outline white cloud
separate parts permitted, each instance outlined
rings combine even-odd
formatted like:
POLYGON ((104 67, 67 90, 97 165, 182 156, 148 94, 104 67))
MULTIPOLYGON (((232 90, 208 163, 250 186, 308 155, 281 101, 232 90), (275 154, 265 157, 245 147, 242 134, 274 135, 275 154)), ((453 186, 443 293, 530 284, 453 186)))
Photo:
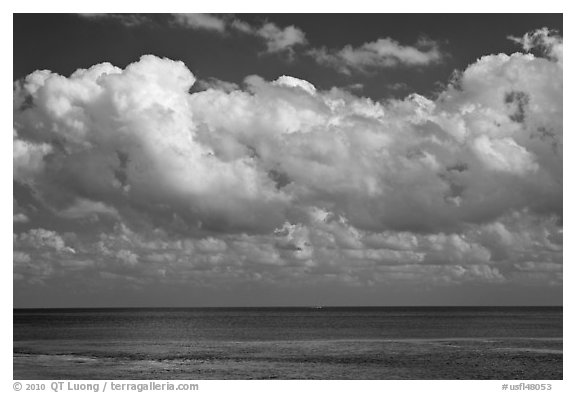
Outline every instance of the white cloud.
POLYGON ((140 14, 126 14, 104 13, 82 13, 78 15, 84 18, 94 20, 114 20, 128 27, 132 27, 144 24, 150 22, 149 18, 144 15, 140 14))
POLYGON ((508 36, 509 39, 520 44, 526 52, 537 48, 543 49, 545 53, 556 60, 562 65, 563 59, 563 39, 559 36, 557 31, 551 30, 545 27, 530 32, 526 33, 521 37, 508 36))
POLYGON ((230 25, 232 28, 240 32, 247 34, 252 34, 254 33, 254 29, 251 25, 246 22, 242 21, 238 19, 233 19, 230 25))
POLYGON ((256 34, 264 39, 267 45, 267 51, 271 53, 289 50, 296 45, 304 45, 307 41, 304 32, 295 26, 289 26, 282 29, 273 23, 266 23, 256 31, 256 34))
POLYGON ((39 228, 14 236, 15 263, 40 265, 35 275, 23 268, 15 272, 25 279, 45 279, 59 269, 98 269, 104 276, 137 281, 190 282, 196 285, 227 285, 232 282, 313 283, 332 281, 350 285, 372 285, 397 281, 443 285, 465 282, 533 282, 557 282, 562 259, 561 213, 562 209, 562 68, 556 59, 524 54, 485 56, 463 72, 457 85, 449 86, 435 101, 415 94, 404 99, 375 102, 338 89, 318 90, 310 82, 284 75, 271 83, 257 76, 247 77, 244 89, 213 88, 190 94, 196 79, 183 63, 147 55, 123 70, 105 63, 66 77, 42 70, 31 74, 14 90, 14 181, 27 184, 47 206, 74 221, 93 215, 105 215, 117 223, 112 233, 92 233, 77 237, 39 228))
POLYGON ((333 67, 343 73, 349 74, 353 71, 369 71, 374 69, 394 67, 399 65, 414 66, 424 66, 442 61, 443 55, 438 48, 438 44, 430 40, 421 40, 414 46, 405 46, 390 38, 381 38, 373 42, 365 43, 359 47, 355 48, 349 45, 339 50, 331 50, 324 48, 310 50, 309 53, 318 63, 333 67))
POLYGON ((248 23, 239 19, 207 14, 173 14, 174 22, 180 26, 188 28, 210 30, 222 33, 229 31, 234 31, 238 33, 255 36, 263 40, 266 45, 266 53, 272 53, 287 52, 293 56, 293 47, 297 45, 303 45, 307 43, 305 33, 297 27, 293 26, 289 26, 282 28, 271 22, 264 23, 259 27, 248 23))
POLYGON ((285 86, 299 88, 305 91, 310 94, 316 94, 316 89, 314 85, 307 81, 296 78, 289 76, 283 75, 276 80, 271 83, 280 86, 285 86))
POLYGON ((533 156, 524 148, 520 146, 511 138, 503 138, 495 140, 490 140, 487 136, 482 135, 473 142, 473 149, 477 154, 480 160, 489 168, 500 171, 505 171, 522 175, 531 172, 536 172, 538 168, 533 156))
MULTIPOLYGON (((72 189, 80 188, 100 196, 100 200, 92 201, 106 204, 128 200, 135 204, 146 204, 165 217, 166 195, 170 201, 166 206, 184 219, 193 217, 194 225, 203 225, 203 220, 214 226, 275 226, 281 216, 282 206, 287 203, 288 197, 277 191, 265 172, 246 156, 228 163, 215 156, 212 147, 197 142, 194 138, 199 129, 190 110, 188 89, 196 80, 182 63, 145 55, 140 62, 132 64, 122 72, 103 64, 86 71, 79 71, 67 79, 57 75, 50 75, 43 81, 42 94, 34 97, 34 104, 45 109, 42 114, 31 109, 20 113, 18 120, 29 137, 38 134, 47 141, 55 137, 63 142, 66 151, 54 154, 50 164, 66 168, 53 174, 72 189), (59 125, 50 131, 43 128, 48 123, 59 125), (262 220, 257 217, 261 214, 269 218, 262 220), (195 212, 203 212, 199 217, 195 212)), ((40 159, 22 160, 23 154, 15 154, 17 179, 28 182, 44 182, 45 189, 52 189, 51 180, 46 174, 37 173, 45 162, 40 159)), ((29 143, 16 139, 15 147, 29 143)), ((74 212, 75 207, 70 205, 67 211, 74 212)))
MULTIPOLYGON (((240 19, 221 14, 185 13, 174 13, 170 15, 170 23, 177 26, 184 28, 214 32, 222 35, 233 32, 256 37, 264 42, 266 46, 266 53, 280 53, 284 52, 289 54, 291 59, 294 54, 294 47, 307 44, 307 40, 304 32, 299 28, 292 25, 284 27, 280 27, 274 23, 270 22, 265 22, 260 25, 252 25, 240 19)), ((79 14, 83 18, 96 21, 99 20, 107 20, 116 21, 128 27, 138 26, 152 23, 152 19, 144 15, 138 14, 89 13, 79 14)))
POLYGON ((226 92, 231 92, 235 90, 239 90, 241 88, 235 83, 225 81, 215 78, 207 78, 209 79, 199 80, 194 84, 202 90, 212 89, 225 91, 226 92))
POLYGON ((176 24, 194 29, 200 29, 211 30, 222 33, 226 30, 226 21, 216 16, 208 14, 181 13, 183 14, 173 14, 174 20, 176 24))
POLYGON ((138 255, 129 250, 126 250, 122 249, 117 252, 115 256, 120 262, 126 266, 131 267, 132 267, 138 264, 139 260, 139 259, 138 255))
POLYGON ((192 94, 187 93, 196 78, 180 63, 148 56, 122 70, 103 64, 66 78, 56 75, 30 76, 19 94, 29 94, 37 107, 15 113, 18 131, 14 147, 35 146, 15 155, 18 181, 46 183, 37 187, 51 188, 43 157, 52 150, 50 164, 68 168, 59 173, 47 171, 72 187, 101 195, 95 202, 113 205, 124 199, 138 205, 158 206, 158 214, 172 212, 191 224, 251 228, 272 228, 282 224, 286 211, 322 200, 347 217, 353 225, 366 229, 450 227, 463 220, 473 222, 483 215, 498 216, 509 209, 552 204, 561 195, 561 149, 556 148, 562 143, 561 96, 561 74, 556 63, 527 55, 500 55, 481 59, 462 74, 462 90, 449 89, 436 102, 417 96, 378 104, 341 91, 318 92, 311 83, 286 76, 269 83, 258 77, 247 78, 248 91, 208 90, 192 94), (509 93, 519 91, 529 98, 522 105, 522 120, 516 114, 519 104, 508 100, 509 93), (67 154, 55 152, 48 142, 56 137, 67 154), (269 223, 249 217, 255 212, 268 212, 269 223), (501 190, 501 185, 513 181, 517 186, 501 190), (45 124, 59 125, 46 130, 45 124))
POLYGON ((60 235, 53 231, 48 230, 41 228, 33 229, 14 237, 14 241, 20 246, 21 245, 27 246, 34 249, 53 249, 57 251, 69 251, 60 235))
POLYGON ((34 175, 34 173, 41 172, 44 165, 44 157, 52 151, 52 147, 50 145, 43 143, 34 143, 29 141, 25 141, 15 138, 13 142, 13 177, 17 180, 22 180, 28 178, 34 175))

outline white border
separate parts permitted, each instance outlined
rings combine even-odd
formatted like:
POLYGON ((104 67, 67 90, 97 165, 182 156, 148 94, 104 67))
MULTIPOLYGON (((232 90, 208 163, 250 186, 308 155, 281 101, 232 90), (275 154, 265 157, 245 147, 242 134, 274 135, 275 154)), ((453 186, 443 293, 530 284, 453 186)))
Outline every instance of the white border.
MULTIPOLYGON (((38 12, 42 13, 65 12, 197 12, 234 13, 295 12, 319 13, 398 12, 446 13, 460 12, 517 13, 564 13, 564 41, 566 45, 564 56, 565 72, 564 91, 573 92, 574 49, 573 8, 569 1, 517 1, 485 0, 471 4, 460 0, 440 1, 415 0, 402 2, 388 2, 369 0, 356 0, 352 2, 293 0, 287 2, 255 1, 212 0, 200 3, 188 0, 163 0, 159 2, 144 3, 135 1, 101 0, 95 3, 66 0, 27 0, 3 2, 0 22, 2 50, 13 54, 13 35, 12 12, 38 12)), ((300 390, 325 390, 333 392, 403 390, 443 392, 489 392, 502 391, 502 381, 265 381, 199 381, 201 391, 234 391, 268 392, 272 388, 281 392, 300 390)), ((574 117, 573 102, 569 95, 565 101, 564 133, 566 150, 564 166, 567 170, 564 183, 565 200, 564 225, 564 332, 569 333, 564 336, 564 381, 549 381, 553 386, 553 392, 575 391, 574 373, 569 372, 576 369, 573 353, 574 342, 570 334, 574 329, 574 308, 571 302, 575 297, 572 283, 574 279, 573 258, 574 254, 573 229, 574 209, 570 202, 576 200, 572 179, 574 160, 570 150, 574 145, 574 117)), ((3 309, 1 351, 1 391, 12 391, 12 271, 10 238, 12 230, 7 230, 10 221, 12 199, 11 164, 11 132, 6 124, 0 149, 2 184, 10 185, 10 190, 2 193, 1 215, 2 229, 1 243, 3 259, 1 265, 1 301, 3 309)), ((8 94, 12 81, 7 76, 3 80, 2 99, 3 119, 10 118, 8 111, 11 106, 8 94)), ((13 61, 1 61, 2 75, 12 74, 13 61)), ((513 384, 522 381, 509 381, 513 384)), ((535 381, 542 384, 547 381, 535 381)))

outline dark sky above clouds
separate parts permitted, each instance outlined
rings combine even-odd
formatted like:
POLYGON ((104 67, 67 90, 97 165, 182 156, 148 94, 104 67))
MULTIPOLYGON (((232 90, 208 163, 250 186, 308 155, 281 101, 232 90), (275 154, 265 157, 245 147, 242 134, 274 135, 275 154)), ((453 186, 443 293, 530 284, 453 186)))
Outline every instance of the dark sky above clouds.
POLYGON ((326 89, 363 84, 361 94, 377 99, 392 96, 402 98, 412 92, 427 95, 441 90, 455 70, 463 70, 483 55, 497 53, 513 53, 520 48, 506 37, 519 36, 545 26, 562 34, 562 16, 555 14, 436 14, 288 14, 219 16, 243 21, 259 29, 264 23, 272 23, 279 27, 293 26, 304 32, 307 46, 295 45, 294 49, 298 52, 297 61, 287 61, 286 52, 273 56, 262 54, 266 49, 266 40, 231 27, 223 31, 203 28, 186 28, 165 14, 148 15, 137 18, 81 18, 73 14, 14 14, 14 81, 42 67, 67 76, 79 68, 86 68, 102 62, 109 62, 122 68, 148 54, 180 60, 199 78, 215 78, 240 84, 247 75, 255 74, 269 80, 284 74, 311 81, 319 88, 326 89), (381 38, 390 38, 405 46, 413 46, 421 39, 429 39, 437 43, 443 59, 429 67, 391 67, 366 73, 358 72, 348 75, 326 67, 318 67, 313 57, 304 55, 308 50, 322 48, 339 50, 348 45, 357 48, 381 38))
POLYGON ((547 14, 408 14, 304 14, 238 15, 14 14, 14 306, 208 306, 293 305, 471 305, 562 304, 562 15, 547 14))

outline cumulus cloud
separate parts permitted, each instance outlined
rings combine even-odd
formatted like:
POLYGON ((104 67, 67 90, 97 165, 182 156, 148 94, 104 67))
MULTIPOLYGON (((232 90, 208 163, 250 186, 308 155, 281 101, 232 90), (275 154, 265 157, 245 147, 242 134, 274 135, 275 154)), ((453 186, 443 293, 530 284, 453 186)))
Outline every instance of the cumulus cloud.
POLYGON ((25 178, 30 176, 34 172, 41 171, 44 164, 44 157, 51 152, 52 147, 48 144, 42 143, 36 143, 29 141, 25 141, 18 139, 15 131, 14 135, 13 148, 13 174, 14 178, 25 178))
POLYGON ((332 50, 325 48, 313 49, 308 52, 318 63, 332 67, 345 74, 349 74, 355 71, 360 71, 364 72, 376 69, 394 67, 399 65, 414 66, 424 66, 442 61, 443 55, 439 49, 438 44, 432 40, 424 39, 419 40, 414 46, 405 46, 390 38, 381 38, 375 41, 366 43, 355 48, 350 44, 339 50, 332 50))
POLYGON ((526 33, 521 37, 508 36, 509 39, 521 45, 525 51, 529 52, 535 49, 540 49, 544 51, 544 53, 558 61, 561 65, 563 60, 563 39, 559 36, 557 31, 542 27, 544 28, 537 29, 531 32, 526 33))
POLYGON ((195 82, 194 86, 200 90, 205 90, 210 89, 221 90, 227 92, 231 92, 235 90, 239 90, 240 88, 238 84, 226 81, 211 77, 212 78, 202 79, 195 82))
POLYGON ((41 228, 36 229, 31 229, 30 231, 22 233, 14 237, 14 240, 18 246, 24 246, 33 249, 51 249, 60 252, 70 252, 74 253, 74 250, 67 246, 61 236, 55 232, 41 228))
POLYGON ((47 280, 61 272, 98 271, 98 277, 130 280, 132 286, 152 282, 189 282, 195 285, 227 285, 233 282, 283 283, 336 281, 348 286, 410 281, 416 285, 453 285, 465 282, 534 282, 534 277, 557 286, 562 262, 562 67, 558 58, 516 53, 484 56, 462 72, 459 78, 434 100, 414 94, 405 98, 376 102, 339 89, 319 90, 311 82, 284 75, 271 82, 253 74, 245 79, 243 88, 217 83, 202 91, 190 92, 197 79, 182 62, 147 55, 123 69, 104 62, 66 77, 47 71, 36 71, 14 85, 14 181, 25 185, 68 226, 91 217, 105 217, 112 226, 107 232, 96 226, 81 236, 36 227, 14 236, 15 264, 19 280, 47 280))
POLYGON ((316 90, 315 86, 307 81, 296 78, 289 76, 283 75, 276 80, 271 83, 275 85, 282 86, 295 87, 300 88, 310 94, 315 94, 316 90))
MULTIPOLYGON (((121 205, 127 202, 138 209, 155 212, 160 217, 170 218, 174 214, 194 226, 223 227, 239 228, 262 224, 263 228, 276 226, 289 197, 275 189, 272 179, 248 156, 225 162, 215 155, 212 148, 195 140, 202 127, 195 122, 190 107, 188 90, 196 80, 182 63, 146 56, 123 71, 108 64, 97 65, 88 70, 79 70, 68 79, 52 73, 39 81, 47 95, 39 95, 33 98, 36 107, 44 107, 42 114, 33 109, 22 112, 18 115, 25 138, 41 140, 35 144, 43 147, 50 140, 59 139, 59 152, 51 156, 51 167, 42 172, 41 166, 46 160, 22 160, 15 153, 15 161, 26 164, 14 174, 16 180, 32 183, 44 190, 43 195, 69 216, 88 210, 113 213, 107 206, 121 205), (83 195, 98 196, 90 205, 86 201, 79 207, 77 197, 83 195), (51 130, 45 128, 48 123, 58 125, 51 130), (269 217, 262 220, 258 216, 269 217)), ((36 87, 37 79, 34 74, 23 83, 23 91, 32 92, 36 87)), ((39 156, 48 154, 44 149, 32 151, 39 156)), ((17 139, 15 145, 27 143, 17 139)))

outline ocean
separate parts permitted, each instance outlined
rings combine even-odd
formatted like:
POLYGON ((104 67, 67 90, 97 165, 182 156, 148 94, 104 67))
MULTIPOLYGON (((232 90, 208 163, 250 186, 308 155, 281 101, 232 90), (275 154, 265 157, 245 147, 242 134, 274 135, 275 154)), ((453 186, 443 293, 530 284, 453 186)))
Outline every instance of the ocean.
POLYGON ((323 307, 319 308, 200 308, 74 309, 15 309, 13 313, 14 379, 382 379, 527 379, 550 380, 563 378, 562 307, 323 307))

